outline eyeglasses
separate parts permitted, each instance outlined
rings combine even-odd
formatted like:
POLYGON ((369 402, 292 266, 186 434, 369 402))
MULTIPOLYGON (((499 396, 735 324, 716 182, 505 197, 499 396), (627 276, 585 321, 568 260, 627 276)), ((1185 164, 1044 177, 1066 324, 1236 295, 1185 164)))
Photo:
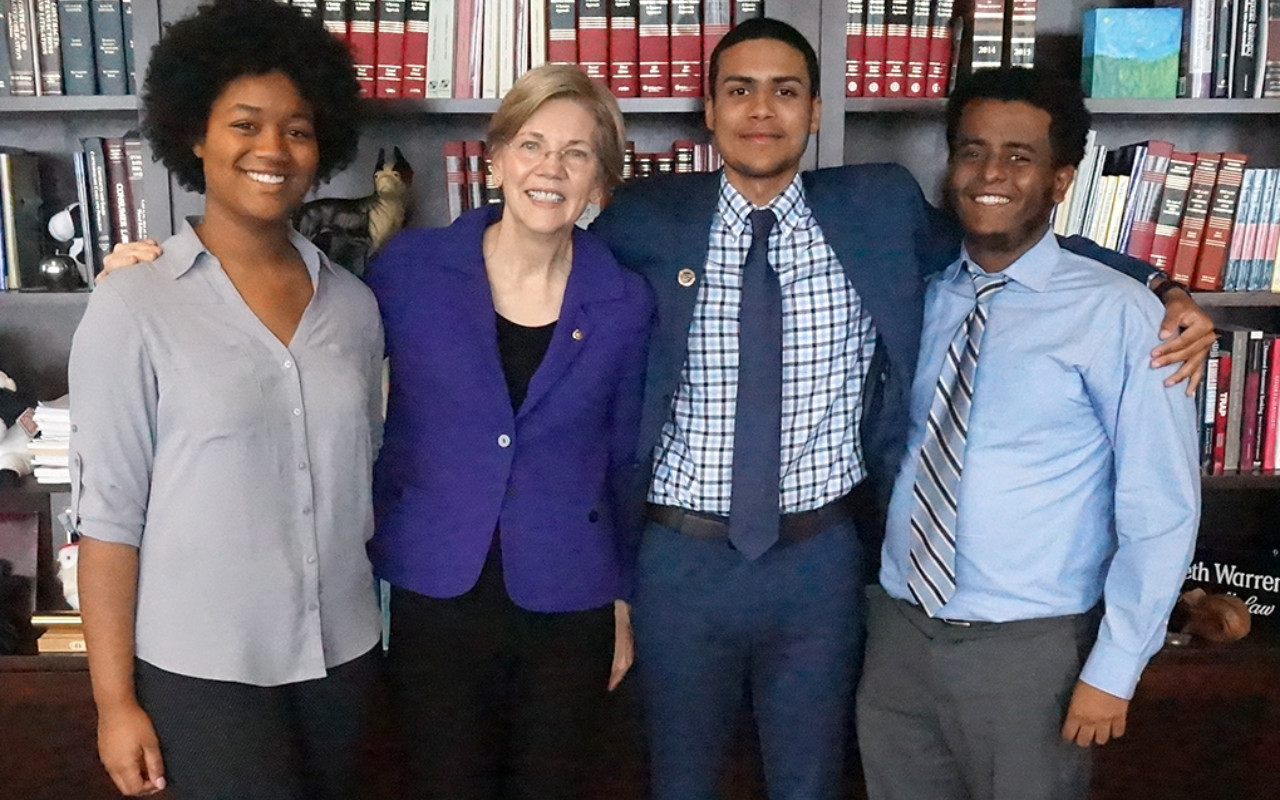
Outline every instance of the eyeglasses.
POLYGON ((526 138, 515 141, 511 146, 515 154, 523 161, 529 164, 539 164, 552 155, 557 156, 566 170, 573 172, 585 171, 594 165, 596 157, 591 151, 577 145, 571 145, 557 150, 549 147, 537 138, 526 138))

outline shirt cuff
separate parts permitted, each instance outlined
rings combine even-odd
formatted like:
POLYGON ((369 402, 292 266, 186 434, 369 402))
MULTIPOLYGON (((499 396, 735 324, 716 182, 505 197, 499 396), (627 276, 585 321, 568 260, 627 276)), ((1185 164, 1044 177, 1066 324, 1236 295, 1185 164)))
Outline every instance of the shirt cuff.
POLYGON ((1100 640, 1095 644, 1078 678, 1093 687, 1113 695, 1127 700, 1132 698, 1142 672, 1146 665, 1148 659, 1127 652, 1113 643, 1100 640))

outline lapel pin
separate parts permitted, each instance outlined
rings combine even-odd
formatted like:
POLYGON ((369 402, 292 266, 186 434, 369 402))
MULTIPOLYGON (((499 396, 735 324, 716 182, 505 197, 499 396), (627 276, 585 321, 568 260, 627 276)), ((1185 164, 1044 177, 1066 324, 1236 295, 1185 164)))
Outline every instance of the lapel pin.
POLYGON ((575 328, 572 333, 572 337, 575 341, 579 341, 583 339, 583 333, 581 329, 575 328))
POLYGON ((682 268, 677 275, 677 281, 680 286, 686 288, 693 286, 697 279, 696 273, 690 268, 682 268))

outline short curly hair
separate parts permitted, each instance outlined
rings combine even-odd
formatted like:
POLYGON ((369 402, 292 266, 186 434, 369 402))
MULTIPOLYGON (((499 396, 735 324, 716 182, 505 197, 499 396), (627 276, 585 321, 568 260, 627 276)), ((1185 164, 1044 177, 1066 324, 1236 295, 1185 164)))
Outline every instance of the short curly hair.
POLYGON ((359 85, 349 50, 316 20, 307 18, 296 9, 273 0, 215 0, 168 27, 152 52, 143 88, 143 128, 154 153, 186 189, 204 193, 205 183, 202 160, 193 153, 193 147, 204 139, 212 106, 228 84, 242 77, 279 72, 289 77, 312 109, 319 156, 316 177, 322 181, 349 164, 357 151, 362 108, 359 85))

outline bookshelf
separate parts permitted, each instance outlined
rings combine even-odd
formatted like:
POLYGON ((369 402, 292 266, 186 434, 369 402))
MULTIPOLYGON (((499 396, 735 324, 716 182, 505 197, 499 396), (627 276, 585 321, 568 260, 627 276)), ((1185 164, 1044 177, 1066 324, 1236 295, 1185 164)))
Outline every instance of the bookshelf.
MULTIPOLYGON (((1191 748, 1185 759, 1205 775, 1222 777, 1219 787, 1242 786, 1237 798, 1278 796, 1244 791, 1262 779, 1238 777, 1251 768, 1261 773, 1264 755, 1280 757, 1276 742, 1280 689, 1268 676, 1280 669, 1280 644, 1253 638, 1236 647, 1165 651, 1156 658, 1135 709, 1130 737, 1104 749, 1094 799, 1128 796, 1194 797, 1225 796, 1224 791, 1189 793, 1182 784, 1189 767, 1176 761, 1187 739, 1215 739, 1222 752, 1191 748), (1137 775, 1124 784, 1126 753, 1167 747, 1168 776, 1137 775), (1218 725, 1204 707, 1222 701, 1223 687, 1236 687, 1226 706, 1264 709, 1244 723, 1218 725), (1189 702, 1196 710, 1191 718, 1205 726, 1200 733, 1180 734, 1167 721, 1183 716, 1189 702), (1252 741, 1264 731, 1272 745, 1252 741)), ((766 0, 767 13, 796 25, 815 44, 821 63, 822 121, 802 164, 806 168, 893 160, 908 166, 931 199, 938 200, 946 155, 943 127, 944 99, 844 98, 844 0, 766 0)), ((411 225, 442 225, 448 220, 441 148, 447 140, 483 138, 488 117, 498 107, 498 100, 404 99, 370 102, 370 114, 354 164, 321 188, 318 196, 351 197, 368 194, 378 149, 398 146, 415 169, 411 225)), ((1238 149, 1251 155, 1250 166, 1280 167, 1280 100, 1093 100, 1088 101, 1103 143, 1113 147, 1158 136, 1195 150, 1238 149)), ((66 391, 65 367, 73 331, 88 300, 88 293, 0 292, 0 367, 41 399, 51 399, 66 391)), ((0 144, 56 152, 72 150, 83 136, 121 133, 138 125, 137 97, 0 98, 0 144)), ((1205 477, 1202 538, 1262 550, 1280 546, 1280 475, 1225 475, 1205 477)), ((9 686, 32 687, 21 712, 46 704, 59 706, 92 720, 83 660, 74 656, 0 657, 0 698, 9 686)), ((665 149, 676 137, 706 141, 701 101, 693 98, 629 99, 620 102, 638 150, 665 149)), ((1036 58, 1069 74, 1079 74, 1080 16, 1093 0, 1040 1, 1036 58)), ((178 187, 147 154, 148 225, 162 239, 187 216, 199 213, 202 200, 178 187)), ((1203 293, 1196 298, 1216 319, 1280 332, 1280 293, 1203 293)), ((186 16, 201 0, 135 0, 135 38, 140 76, 162 25, 186 16)), ((17 490, 0 488, 0 510, 50 507, 45 491, 25 485, 17 490)), ((75 723, 75 762, 88 761, 88 781, 102 776, 93 758, 92 725, 75 723)), ((1205 786, 1203 774, 1189 785, 1205 786)))

